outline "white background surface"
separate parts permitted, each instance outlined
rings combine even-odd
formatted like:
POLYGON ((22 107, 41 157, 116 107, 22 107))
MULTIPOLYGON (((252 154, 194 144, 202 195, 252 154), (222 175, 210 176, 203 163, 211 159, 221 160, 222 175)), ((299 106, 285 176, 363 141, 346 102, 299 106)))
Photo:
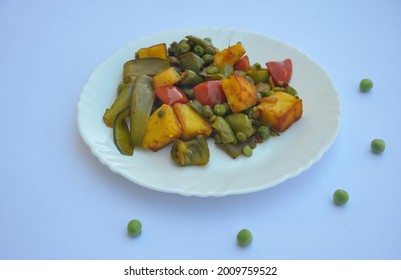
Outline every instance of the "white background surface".
POLYGON ((274 1, 219 1, 215 3, 179 1, 142 2, 134 1, 4 1, 0 2, 0 125, 2 132, 0 151, 0 259, 401 259, 401 207, 400 138, 399 110, 401 99, 398 88, 401 61, 400 50, 401 3, 397 1, 274 1), (112 172, 95 158, 80 137, 76 124, 77 104, 82 88, 92 71, 119 48, 140 37, 167 30, 201 26, 226 27, 257 32, 291 44, 319 63, 328 72, 339 91, 342 103, 341 130, 334 144, 318 163, 302 174, 270 189, 251 194, 214 198, 187 197, 156 192, 136 185, 112 172), (254 242, 247 249, 236 246, 235 235, 242 228, 249 228, 254 234, 254 242), (350 201, 343 208, 332 204, 332 194, 336 188, 344 188, 350 193, 350 201), (144 233, 136 239, 126 235, 126 225, 133 218, 141 219, 144 233), (370 140, 383 137, 388 146, 381 156, 370 153, 370 140), (366 76, 374 81, 374 89, 366 95, 358 91, 359 81, 366 76))

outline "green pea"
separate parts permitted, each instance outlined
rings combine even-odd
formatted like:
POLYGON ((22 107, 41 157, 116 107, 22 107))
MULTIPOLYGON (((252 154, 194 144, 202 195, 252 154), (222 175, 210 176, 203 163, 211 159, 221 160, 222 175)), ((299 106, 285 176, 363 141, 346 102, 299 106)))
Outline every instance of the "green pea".
POLYGON ((215 114, 219 116, 221 116, 225 115, 226 111, 226 108, 224 104, 216 104, 213 108, 215 114))
POLYGON ((181 41, 180 41, 176 47, 176 55, 178 56, 186 53, 190 51, 191 49, 191 47, 188 42, 189 41, 183 40, 181 41))
POLYGON ((165 111, 163 110, 159 110, 158 113, 158 117, 161 118, 165 115, 165 111))
POLYGON ((349 196, 347 192, 345 190, 341 189, 337 189, 334 193, 333 196, 333 200, 335 204, 340 205, 344 205, 349 200, 349 196))
POLYGON ((213 61, 213 55, 209 54, 204 54, 202 57, 202 58, 205 62, 206 65, 210 65, 213 61))
POLYGON ((241 246, 247 246, 252 242, 253 238, 252 233, 247 229, 243 229, 239 231, 237 235, 237 243, 241 246))
POLYGON ((193 49, 193 52, 197 55, 201 57, 205 54, 205 49, 199 45, 195 45, 193 49))
POLYGON ((258 135, 263 139, 261 140, 265 140, 269 139, 271 134, 270 133, 270 128, 267 126, 263 126, 265 125, 261 126, 260 126, 257 131, 258 135))
POLYGON ((140 221, 136 219, 134 219, 130 221, 127 226, 127 230, 129 234, 130 235, 134 237, 140 235, 142 231, 142 225, 140 221))
POLYGON ((373 83, 370 79, 366 79, 366 78, 360 81, 359 87, 361 92, 368 92, 372 89, 373 85, 373 83))
POLYGON ((381 154, 385 149, 385 142, 381 139, 375 139, 371 141, 371 151, 376 154, 381 154))
POLYGON ((236 132, 236 137, 239 142, 245 142, 247 139, 246 134, 243 132, 240 131, 236 132))
POLYGON ((253 152, 252 148, 248 145, 246 145, 243 149, 242 151, 245 156, 247 157, 251 157, 253 153, 253 152))

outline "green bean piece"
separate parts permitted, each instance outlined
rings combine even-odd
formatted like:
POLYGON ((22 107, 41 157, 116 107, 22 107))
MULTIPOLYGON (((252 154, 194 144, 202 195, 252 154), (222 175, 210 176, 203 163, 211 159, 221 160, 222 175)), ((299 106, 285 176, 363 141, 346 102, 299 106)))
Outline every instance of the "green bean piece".
POLYGON ((225 119, 228 123, 235 133, 240 132, 244 133, 245 134, 247 138, 254 134, 255 130, 252 125, 252 122, 246 114, 242 113, 234 113, 236 114, 231 114, 226 116, 225 119))
MULTIPOLYGON (((230 157, 234 159, 242 155, 243 155, 243 150, 245 146, 249 146, 253 150, 256 146, 256 140, 255 136, 251 136, 244 142, 239 142, 235 144, 223 144, 220 140, 220 142, 215 141, 217 146, 227 153, 230 157)), ((216 140, 217 138, 218 134, 215 138, 216 140)))
POLYGON ((212 126, 220 137, 223 144, 227 144, 230 143, 234 144, 238 142, 233 131, 230 126, 224 118, 220 116, 216 116, 216 117, 212 125, 212 126))
POLYGON ((182 78, 181 79, 178 83, 183 86, 186 87, 193 87, 198 84, 204 82, 204 81, 203 77, 202 77, 195 72, 191 70, 185 70, 181 75, 182 78))
POLYGON ((263 83, 268 83, 270 75, 267 69, 262 69, 258 70, 251 70, 245 73, 250 77, 251 77, 253 81, 255 84, 260 82, 263 83))
POLYGON ((214 55, 217 51, 217 50, 209 40, 202 39, 198 37, 190 35, 188 36, 186 36, 186 38, 194 42, 204 48, 206 53, 209 54, 214 55))
POLYGON ((213 110, 212 110, 211 106, 207 105, 204 105, 202 108, 202 113, 201 113, 203 117, 208 119, 212 117, 214 114, 213 110))
POLYGON ((179 60, 182 68, 184 70, 190 70, 198 74, 200 73, 202 68, 204 64, 205 63, 203 59, 194 53, 193 52, 189 52, 179 56, 179 60))
POLYGON ((203 106, 198 100, 194 99, 195 100, 191 100, 191 103, 190 101, 189 105, 200 114, 202 114, 203 106))

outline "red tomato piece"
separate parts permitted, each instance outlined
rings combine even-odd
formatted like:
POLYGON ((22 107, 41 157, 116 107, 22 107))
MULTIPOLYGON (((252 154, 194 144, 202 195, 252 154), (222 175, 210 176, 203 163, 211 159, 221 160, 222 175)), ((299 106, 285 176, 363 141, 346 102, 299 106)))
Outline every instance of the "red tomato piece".
POLYGON ((242 57, 235 63, 234 68, 235 70, 248 71, 250 67, 250 64, 249 57, 246 55, 242 57))
POLYGON ((213 80, 211 81, 207 81, 199 84, 194 87, 193 90, 195 97, 203 106, 208 105, 212 107, 216 104, 218 104, 225 103, 227 100, 222 87, 221 82, 220 80, 213 80))
POLYGON ((175 86, 169 85, 170 86, 165 86, 156 88, 155 90, 155 94, 164 104, 171 105, 178 102, 179 103, 188 103, 189 101, 186 96, 184 92, 175 86))
POLYGON ((276 86, 285 87, 288 85, 291 79, 292 73, 292 63, 291 59, 286 59, 282 61, 277 61, 267 62, 266 65, 270 73, 274 83, 276 86))

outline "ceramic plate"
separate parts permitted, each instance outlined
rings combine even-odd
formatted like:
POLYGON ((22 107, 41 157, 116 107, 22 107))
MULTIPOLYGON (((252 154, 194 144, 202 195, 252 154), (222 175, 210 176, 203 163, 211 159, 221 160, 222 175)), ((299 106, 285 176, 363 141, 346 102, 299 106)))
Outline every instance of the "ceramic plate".
POLYGON ((292 46, 260 34, 230 29, 216 28, 201 28, 165 32, 145 37, 130 43, 122 48, 96 68, 83 88, 78 105, 78 125, 81 136, 96 157, 113 171, 137 184, 154 190, 190 196, 221 196, 254 192, 274 186, 301 173, 317 162, 333 143, 338 133, 340 124, 340 103, 339 96, 328 74, 313 60, 292 46), (271 138, 265 143, 258 145, 251 157, 240 157, 233 160, 215 146, 212 140, 209 141, 210 161, 205 167, 179 167, 172 162, 170 156, 171 145, 155 153, 137 148, 133 157, 122 156, 113 143, 112 130, 104 125, 102 119, 105 109, 111 105, 116 96, 116 89, 121 79, 123 63, 133 58, 135 52, 140 48, 164 42, 168 45, 173 41, 179 41, 187 35, 212 38, 215 46, 221 49, 241 41, 252 63, 282 60, 291 57, 293 64, 293 75, 290 84, 297 89, 303 101, 303 117, 278 137, 271 138))

